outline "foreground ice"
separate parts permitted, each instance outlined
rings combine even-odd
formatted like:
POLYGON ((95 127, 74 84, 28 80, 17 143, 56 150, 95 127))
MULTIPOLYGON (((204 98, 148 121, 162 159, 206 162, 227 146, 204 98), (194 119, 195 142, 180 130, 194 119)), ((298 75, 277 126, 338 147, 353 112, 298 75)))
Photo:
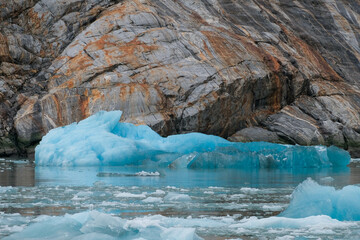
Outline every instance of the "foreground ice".
POLYGON ((90 211, 72 215, 66 214, 65 216, 57 217, 42 216, 37 219, 37 222, 31 225, 20 232, 4 238, 4 240, 23 239, 74 239, 78 240, 82 239, 86 240, 111 239, 139 239, 158 240, 162 239, 173 240, 179 239, 184 240, 192 240, 201 239, 195 232, 195 227, 224 227, 229 222, 223 221, 216 221, 208 219, 198 219, 170 218, 159 215, 140 217, 132 219, 125 219, 96 211, 90 211))
MULTIPOLYGON (((66 185, 25 187, 0 187, 0 239, 12 240, 17 239, 169 239, 323 239, 360 239, 360 221, 356 221, 358 214, 358 186, 348 186, 340 190, 319 185, 311 180, 306 180, 295 189, 287 186, 286 180, 283 187, 269 188, 207 186, 203 187, 147 186, 148 185, 115 186, 97 182, 90 186, 70 186, 66 185), (324 202, 334 203, 341 198, 348 199, 338 205, 332 203, 332 212, 348 212, 348 218, 339 218, 325 211, 313 211, 322 208, 324 202), (292 215, 285 215, 298 202, 302 202, 301 211, 294 211, 292 215), (288 206, 291 192, 293 192, 290 205, 288 206), (310 216, 301 215, 305 210, 310 216), (287 208, 280 216, 274 216, 287 208), (349 193, 342 192, 349 187, 349 193)), ((137 183, 141 180, 148 181, 154 178, 131 178, 137 183)))
POLYGON ((205 218, 191 218, 167 217, 159 215, 136 217, 132 219, 127 219, 112 215, 95 211, 89 211, 71 215, 67 214, 63 216, 49 217, 51 216, 40 216, 30 225, 21 231, 4 238, 4 240, 49 239, 57 240, 64 239, 83 240, 114 239, 181 240, 192 240, 203 239, 197 234, 197 230, 202 229, 211 229, 219 233, 223 231, 228 235, 245 235, 255 236, 261 234, 267 236, 265 239, 275 239, 275 236, 283 236, 287 239, 294 239, 294 236, 304 236, 304 239, 318 239, 311 236, 323 236, 326 240, 330 236, 338 236, 338 232, 343 232, 341 237, 357 237, 360 235, 354 231, 359 227, 358 222, 342 222, 324 215, 295 219, 280 217, 259 218, 255 217, 246 218, 239 221, 230 216, 205 218))
POLYGON ((119 122, 122 112, 117 110, 110 112, 100 112, 82 121, 51 130, 42 140, 36 148, 36 164, 41 165, 71 166, 106 165, 147 165, 155 164, 159 166, 168 166, 178 168, 245 168, 249 167, 276 168, 336 166, 346 166, 350 161, 350 156, 346 151, 333 147, 316 146, 310 147, 273 144, 264 142, 244 143, 233 143, 219 137, 198 133, 180 134, 163 138, 147 126, 136 126, 132 124, 119 122))
POLYGON ((294 218, 302 218, 317 215, 326 215, 339 220, 356 221, 360 221, 360 187, 352 185, 347 186, 337 191, 334 187, 326 186, 322 186, 310 179, 307 179, 296 188, 292 195, 292 199, 289 206, 280 216, 294 218))

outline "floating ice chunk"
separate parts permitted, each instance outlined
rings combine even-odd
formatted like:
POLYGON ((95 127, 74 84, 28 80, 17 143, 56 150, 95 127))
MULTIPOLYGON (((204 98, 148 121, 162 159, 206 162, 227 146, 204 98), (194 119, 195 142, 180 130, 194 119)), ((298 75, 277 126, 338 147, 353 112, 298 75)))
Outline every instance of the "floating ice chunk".
POLYGON ((136 126, 132 124, 119 122, 122 112, 118 111, 106 112, 102 111, 82 121, 51 130, 42 140, 36 148, 35 157, 37 165, 73 166, 98 165, 132 165, 153 164, 178 168, 248 168, 252 167, 271 168, 291 168, 333 166, 346 166, 350 160, 350 155, 346 151, 333 147, 317 146, 313 147, 282 145, 262 142, 244 143, 232 143, 220 137, 198 133, 180 134, 163 138, 147 126, 136 126))
POLYGON ((121 192, 116 194, 113 196, 120 198, 146 198, 146 193, 136 194, 125 192, 121 192))
POLYGON ((191 201, 191 197, 189 195, 176 193, 172 192, 171 192, 167 194, 164 198, 165 201, 172 202, 178 202, 191 201))
POLYGON ((160 173, 156 171, 157 172, 150 172, 142 171, 137 173, 134 175, 141 176, 160 176, 160 173))
POLYGON ((96 177, 139 177, 137 176, 144 177, 156 177, 160 176, 160 173, 156 171, 157 172, 152 172, 140 171, 142 172, 134 173, 115 173, 111 172, 109 173, 105 172, 101 172, 97 173, 96 177))
POLYGON ((164 195, 165 193, 165 191, 158 189, 153 193, 151 194, 154 195, 164 195))
POLYGON ((279 216, 294 218, 302 218, 317 215, 326 215, 341 221, 345 220, 352 221, 360 221, 360 187, 349 185, 337 191, 334 187, 326 186, 322 186, 310 179, 308 179, 302 183, 294 190, 289 207, 283 212, 279 216))
POLYGON ((237 200, 243 198, 244 198, 248 195, 242 194, 234 194, 232 195, 231 195, 227 198, 230 200, 237 200))
POLYGON ((254 194, 258 193, 259 189, 255 188, 252 188, 244 187, 240 189, 243 193, 250 194, 254 194))
POLYGON ((19 232, 23 230, 30 221, 30 219, 26 217, 22 216, 18 213, 10 214, 6 214, 2 212, 0 212, 0 239, 4 236, 10 235, 10 233, 19 232))
POLYGON ((320 179, 320 182, 323 183, 330 183, 334 181, 334 178, 329 176, 330 177, 324 177, 320 179))
POLYGON ((285 208, 283 206, 275 205, 276 204, 269 205, 271 204, 267 205, 266 204, 261 207, 266 211, 281 211, 285 208))
POLYGON ((149 197, 143 200, 142 201, 146 203, 161 203, 163 202, 162 198, 158 197, 149 197))
POLYGON ((11 186, 0 186, 0 193, 6 193, 8 191, 13 190, 13 187, 11 186))

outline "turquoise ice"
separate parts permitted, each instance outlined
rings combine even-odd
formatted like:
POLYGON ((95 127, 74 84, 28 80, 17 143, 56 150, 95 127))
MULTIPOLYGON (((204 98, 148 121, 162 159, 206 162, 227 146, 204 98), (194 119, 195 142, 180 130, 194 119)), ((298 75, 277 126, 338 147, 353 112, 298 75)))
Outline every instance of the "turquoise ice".
POLYGON ((288 208, 279 215, 283 217, 296 218, 303 218, 318 215, 326 215, 341 221, 360 221, 360 186, 350 185, 338 190, 330 186, 323 186, 310 179, 307 179, 296 188, 292 195, 292 199, 288 208))
POLYGON ((350 162, 350 155, 345 151, 335 147, 315 146, 300 146, 273 144, 264 142, 238 143, 230 142, 220 137, 198 133, 192 133, 175 135, 163 138, 147 126, 136 126, 132 124, 119 122, 122 112, 118 111, 105 112, 101 111, 85 120, 52 130, 45 136, 36 148, 35 157, 37 165, 64 166, 111 166, 138 165, 153 165, 166 167, 183 168, 291 168, 318 167, 345 166, 350 162))

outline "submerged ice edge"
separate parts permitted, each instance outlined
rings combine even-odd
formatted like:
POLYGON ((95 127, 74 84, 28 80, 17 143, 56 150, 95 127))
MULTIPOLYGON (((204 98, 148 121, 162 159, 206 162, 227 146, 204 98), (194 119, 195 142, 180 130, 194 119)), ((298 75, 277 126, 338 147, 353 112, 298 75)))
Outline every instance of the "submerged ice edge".
POLYGON ((101 111, 85 120, 52 130, 44 137, 36 148, 35 157, 36 165, 71 166, 107 165, 149 165, 178 168, 258 168, 289 168, 345 166, 351 161, 349 153, 336 147, 314 146, 298 146, 274 144, 265 142, 239 143, 230 142, 220 137, 198 133, 194 133, 174 135, 164 138, 159 135, 147 126, 136 126, 132 124, 119 122, 122 112, 118 111, 107 112, 101 111))

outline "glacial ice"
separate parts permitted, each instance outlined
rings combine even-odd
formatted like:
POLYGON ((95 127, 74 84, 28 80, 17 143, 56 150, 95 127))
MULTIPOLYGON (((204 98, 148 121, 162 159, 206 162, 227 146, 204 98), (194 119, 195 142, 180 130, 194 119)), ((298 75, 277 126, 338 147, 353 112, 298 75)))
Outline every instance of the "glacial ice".
POLYGON ((67 126, 54 129, 47 134, 36 148, 35 158, 37 165, 68 166, 101 166, 110 165, 114 166, 133 165, 146 165, 167 166, 177 168, 247 168, 251 167, 260 168, 294 168, 313 167, 346 166, 350 161, 350 155, 345 151, 335 147, 315 146, 307 147, 275 144, 263 142, 241 143, 232 143, 220 137, 198 133, 179 134, 163 138, 147 126, 136 126, 132 124, 119 122, 122 112, 118 111, 106 112, 102 111, 78 123, 73 123, 67 126))
POLYGON ((190 240, 202 239, 195 232, 195 227, 223 227, 227 225, 227 221, 204 219, 170 218, 159 215, 139 217, 132 219, 125 219, 109 214, 103 213, 96 211, 89 211, 72 215, 68 214, 64 216, 48 217, 50 216, 40 216, 36 221, 21 232, 13 234, 4 238, 4 240, 27 239, 80 239, 93 240, 104 239, 136 239, 159 240, 163 239, 170 240, 175 240, 179 239, 186 240, 190 240))
MULTIPOLYGON (((276 239, 272 234, 276 236, 286 234, 290 234, 293 236, 285 239, 294 239, 294 236, 311 235, 317 234, 321 236, 326 235, 334 236, 336 231, 346 232, 347 235, 358 228, 358 222, 343 222, 324 215, 295 219, 284 217, 271 217, 265 218, 251 217, 238 220, 231 216, 194 218, 190 217, 183 218, 177 217, 167 217, 159 215, 152 215, 136 217, 131 219, 123 218, 114 215, 93 210, 74 214, 66 214, 63 216, 41 216, 36 219, 28 226, 23 226, 22 232, 16 232, 2 239, 6 240, 55 239, 55 240, 66 239, 82 239, 86 240, 109 239, 118 239, 175 240, 179 239, 184 240, 198 240, 203 239, 197 234, 197 230, 206 228, 215 231, 220 231, 224 228, 227 234, 237 234, 254 236, 265 232, 267 235, 266 239, 276 239)), ((338 239, 350 239, 341 237, 338 239)), ((354 232, 355 237, 359 235, 354 232)), ((309 239, 305 237, 303 239, 309 239)))
POLYGON ((292 194, 290 204, 286 210, 279 215, 280 217, 295 218, 302 218, 319 215, 326 215, 341 221, 360 221, 360 186, 349 185, 337 191, 334 187, 320 185, 311 179, 307 179, 302 184, 298 185, 292 194))

